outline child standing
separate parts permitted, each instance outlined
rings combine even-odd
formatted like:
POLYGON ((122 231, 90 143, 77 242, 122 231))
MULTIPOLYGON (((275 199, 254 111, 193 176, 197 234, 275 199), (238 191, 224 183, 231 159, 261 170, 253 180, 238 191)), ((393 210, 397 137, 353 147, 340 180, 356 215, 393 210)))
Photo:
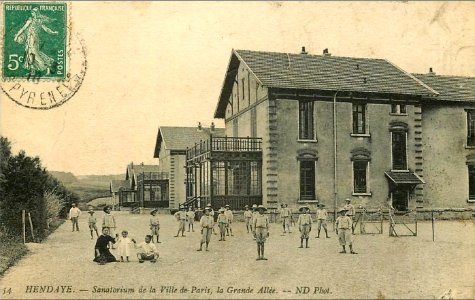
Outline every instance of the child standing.
POLYGON ((184 233, 185 229, 186 221, 187 217, 186 213, 186 209, 184 206, 180 206, 180 210, 174 214, 175 217, 179 223, 178 226, 178 231, 175 237, 178 237, 181 230, 182 236, 183 237, 185 237, 184 233))
POLYGON ((135 240, 128 237, 128 231, 124 230, 123 230, 121 234, 123 235, 118 239, 118 254, 120 257, 120 261, 124 263, 124 256, 126 257, 126 261, 129 262, 130 250, 130 249, 134 243, 135 245, 136 241, 135 240))
POLYGON ((157 215, 157 209, 155 209, 151 211, 150 223, 150 227, 152 239, 153 242, 153 236, 156 236, 157 243, 161 243, 159 241, 159 232, 160 226, 159 219, 157 215))
POLYGON ((324 204, 320 203, 318 204, 318 208, 316 212, 317 224, 317 231, 318 229, 317 237, 315 238, 319 238, 321 229, 321 227, 323 227, 326 235, 326 238, 330 238, 328 235, 327 227, 327 223, 326 225, 328 215, 327 211, 324 207, 324 204))
POLYGON ((202 248, 203 244, 206 244, 206 251, 208 251, 208 246, 210 242, 211 235, 214 225, 214 219, 210 215, 211 208, 207 206, 204 211, 206 213, 201 217, 200 221, 202 238, 200 242, 200 248, 196 251, 202 251, 202 248))
POLYGON ((88 223, 90 231, 91 237, 92 240, 93 238, 93 231, 97 232, 96 233, 96 236, 99 237, 98 232, 97 225, 96 227, 97 220, 95 216, 94 217, 94 212, 91 208, 88 212, 90 214, 88 218, 88 223))
POLYGON ((186 213, 188 225, 188 231, 189 233, 191 229, 193 233, 194 231, 194 224, 195 212, 194 212, 192 207, 190 205, 188 212, 186 213))
POLYGON ((282 220, 283 230, 284 235, 286 232, 287 229, 289 233, 291 233, 290 228, 290 209, 288 209, 287 204, 282 204, 281 207, 280 216, 282 220))
POLYGON ((217 220, 218 226, 220 230, 220 237, 219 241, 225 241, 226 228, 228 223, 227 217, 226 217, 224 208, 221 208, 219 211, 220 214, 218 215, 217 220))
POLYGON ((254 225, 256 217, 259 215, 258 208, 257 204, 253 204, 252 207, 252 218, 251 223, 252 225, 253 239, 256 240, 255 229, 254 225))
POLYGON ((346 253, 346 248, 344 246, 349 245, 351 255, 352 254, 357 254, 357 253, 353 251, 352 242, 352 234, 351 230, 352 226, 352 221, 350 217, 346 215, 345 215, 347 211, 345 208, 341 208, 338 212, 340 213, 339 217, 336 220, 336 232, 339 238, 339 242, 343 249, 340 253, 346 253))
POLYGON ((262 205, 258 205, 258 214, 254 217, 253 222, 253 226, 254 234, 257 244, 258 258, 255 260, 268 260, 264 256, 264 245, 269 234, 268 229, 269 231, 269 219, 264 213, 267 209, 262 205))
POLYGON ((302 213, 299 215, 298 222, 299 230, 301 234, 301 244, 298 248, 303 248, 303 241, 305 238, 306 244, 306 248, 309 248, 308 243, 309 238, 309 234, 311 230, 312 224, 312 219, 310 214, 309 213, 310 210, 308 206, 303 206, 298 210, 302 213))
POLYGON ((251 230, 252 232, 252 216, 253 216, 251 211, 249 210, 249 206, 247 205, 245 206, 244 217, 246 225, 247 233, 251 232, 249 231, 251 230))
MULTIPOLYGON (((103 210, 105 214, 104 214, 102 222, 102 229, 108 228, 109 236, 114 237, 116 236, 115 232, 116 224, 114 216, 111 213, 111 208, 110 206, 106 206, 103 210)), ((114 247, 112 244, 112 248, 114 249, 114 247)))
POLYGON ((145 241, 137 245, 137 248, 139 248, 139 250, 137 253, 137 258, 139 259, 139 263, 143 263, 145 260, 149 260, 150 262, 155 263, 159 257, 159 253, 157 248, 155 244, 152 241, 152 236, 150 235, 146 235, 145 237, 145 241))
POLYGON ((233 217, 233 213, 231 209, 230 210, 230 205, 226 204, 225 207, 225 213, 228 222, 226 227, 227 235, 228 237, 230 233, 231 235, 232 236, 233 236, 232 227, 233 217))

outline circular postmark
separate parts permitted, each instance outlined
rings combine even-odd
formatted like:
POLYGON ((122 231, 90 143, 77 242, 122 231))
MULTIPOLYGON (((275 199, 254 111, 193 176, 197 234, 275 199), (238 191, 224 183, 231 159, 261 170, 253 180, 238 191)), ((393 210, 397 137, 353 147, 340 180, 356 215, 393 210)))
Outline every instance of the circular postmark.
POLYGON ((4 28, 4 37, 2 47, 2 68, 1 89, 9 98, 19 105, 33 109, 50 109, 62 105, 74 96, 81 86, 86 74, 87 67, 86 50, 83 40, 79 36, 71 34, 70 15, 70 8, 67 3, 37 3, 20 2, 22 3, 4 3, 2 9, 4 28))

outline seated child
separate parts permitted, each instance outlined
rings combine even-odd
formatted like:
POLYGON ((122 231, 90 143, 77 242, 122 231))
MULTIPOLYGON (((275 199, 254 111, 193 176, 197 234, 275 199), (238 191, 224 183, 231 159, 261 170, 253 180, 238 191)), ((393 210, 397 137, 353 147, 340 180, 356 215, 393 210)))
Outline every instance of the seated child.
POLYGON ((143 263, 146 259, 152 262, 156 262, 159 256, 158 250, 156 246, 152 241, 152 236, 150 235, 146 235, 145 237, 145 241, 137 245, 138 250, 137 254, 138 260, 139 258, 139 263, 143 263))

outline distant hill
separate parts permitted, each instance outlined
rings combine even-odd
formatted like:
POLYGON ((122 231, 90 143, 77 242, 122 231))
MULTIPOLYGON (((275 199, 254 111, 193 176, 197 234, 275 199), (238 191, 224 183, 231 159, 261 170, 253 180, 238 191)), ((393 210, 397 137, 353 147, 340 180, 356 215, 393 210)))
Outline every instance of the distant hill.
POLYGON ((81 199, 81 202, 88 202, 94 199, 102 197, 109 197, 110 193, 109 189, 111 180, 125 179, 125 174, 111 175, 82 175, 76 176, 73 174, 68 172, 50 171, 48 172, 51 174, 63 183, 69 190, 78 194, 81 199))
POLYGON ((49 171, 49 173, 64 184, 66 185, 67 184, 73 183, 78 181, 78 180, 74 175, 74 174, 69 172, 53 171, 49 171))
POLYGON ((100 186, 106 186, 108 190, 111 180, 120 180, 125 179, 125 174, 120 174, 118 175, 80 175, 75 177, 81 182, 81 183, 100 186))

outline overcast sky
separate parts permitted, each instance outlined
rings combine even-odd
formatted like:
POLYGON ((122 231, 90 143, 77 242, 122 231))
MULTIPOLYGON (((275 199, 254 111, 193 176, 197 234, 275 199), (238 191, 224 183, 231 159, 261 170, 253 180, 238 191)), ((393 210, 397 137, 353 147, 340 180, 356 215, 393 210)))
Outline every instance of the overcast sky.
MULTIPOLYGON (((241 49, 298 53, 303 45, 311 54, 321 54, 325 47, 335 56, 385 58, 409 72, 426 73, 431 66, 437 74, 475 76, 475 2, 301 2, 213 2, 191 3, 157 2, 135 3, 128 2, 86 3, 73 2, 71 12, 73 30, 81 35, 87 48, 88 70, 83 84, 77 94, 62 106, 44 111, 32 110, 19 106, 2 94, 0 100, 0 133, 12 140, 14 152, 23 149, 31 156, 40 156, 48 170, 69 171, 77 175, 123 173, 128 162, 159 163, 153 156, 158 126, 195 126, 199 120, 207 127, 212 120, 232 48, 241 49)), ((214 120, 219 126, 225 126, 221 120, 214 120)))

